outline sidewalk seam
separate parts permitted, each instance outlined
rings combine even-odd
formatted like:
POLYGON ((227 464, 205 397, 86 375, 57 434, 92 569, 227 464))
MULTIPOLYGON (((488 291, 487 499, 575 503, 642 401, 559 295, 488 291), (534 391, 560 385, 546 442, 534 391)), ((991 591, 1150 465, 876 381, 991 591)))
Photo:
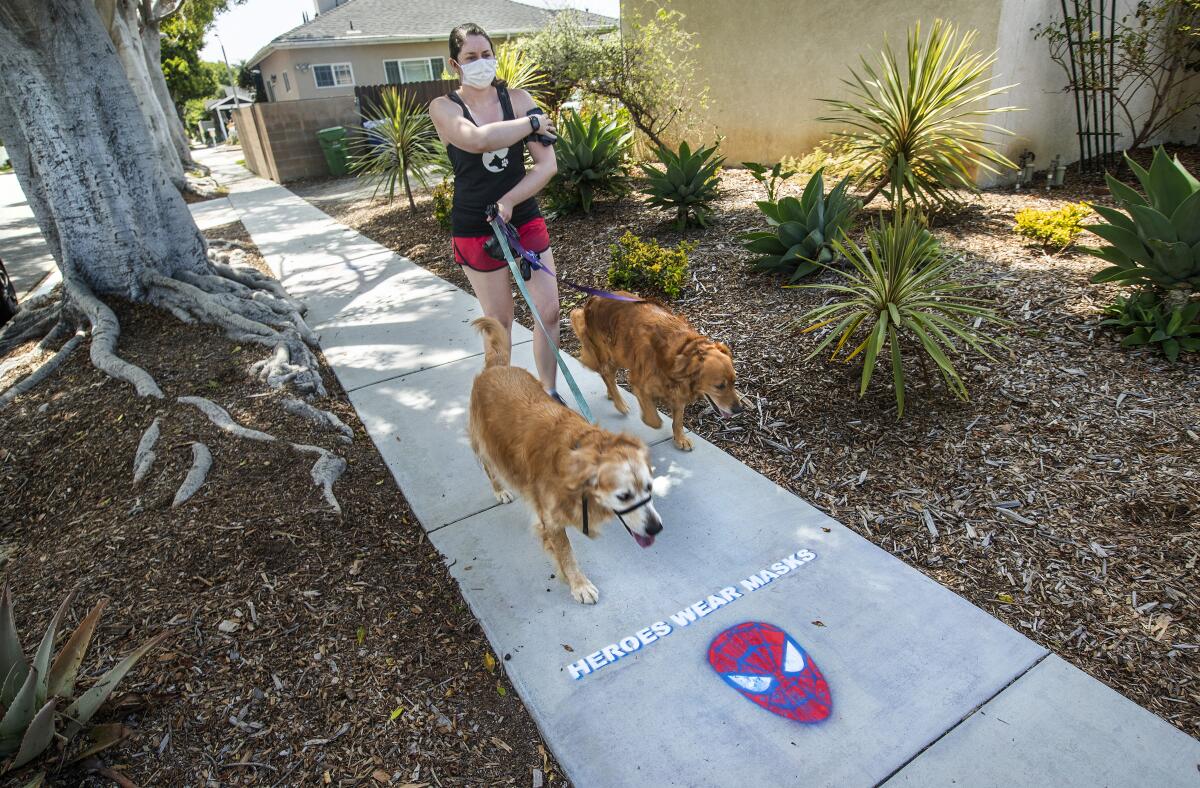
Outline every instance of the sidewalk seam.
POLYGON ((1019 673, 1003 686, 977 706, 966 714, 954 724, 919 750, 881 780, 874 784, 873 788, 880 788, 885 785, 922 755, 976 714, 1014 684, 1029 673, 1054 653, 1043 647, 1044 653, 1028 667, 1019 673))

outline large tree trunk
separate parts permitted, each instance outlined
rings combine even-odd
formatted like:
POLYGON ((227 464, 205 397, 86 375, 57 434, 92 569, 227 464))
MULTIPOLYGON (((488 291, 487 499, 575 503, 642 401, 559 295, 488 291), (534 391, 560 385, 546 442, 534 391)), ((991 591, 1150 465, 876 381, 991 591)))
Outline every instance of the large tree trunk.
POLYGON ((137 0, 96 0, 96 4, 126 75, 128 84, 145 118, 156 153, 160 156, 168 176, 177 187, 181 189, 186 187, 183 165, 172 141, 166 113, 155 92, 141 33, 141 17, 137 0))
POLYGON ((141 34, 142 46, 153 91, 164 113, 168 135, 183 166, 189 169, 197 167, 192 155, 182 120, 171 96, 163 73, 161 59, 161 23, 163 18, 174 10, 176 6, 172 3, 169 10, 164 10, 162 2, 152 3, 148 0, 142 0, 141 6, 142 24, 141 34))
MULTIPOLYGON (((5 140, 21 184, 65 278, 77 277, 94 292, 138 299, 143 295, 146 271, 155 270, 171 277, 182 271, 207 272, 206 246, 179 191, 169 182, 157 149, 148 134, 141 105, 126 87, 130 84, 96 10, 83 0, 6 0, 0 7, 0 138, 5 140)), ((170 148, 170 158, 179 168, 179 159, 170 148)))

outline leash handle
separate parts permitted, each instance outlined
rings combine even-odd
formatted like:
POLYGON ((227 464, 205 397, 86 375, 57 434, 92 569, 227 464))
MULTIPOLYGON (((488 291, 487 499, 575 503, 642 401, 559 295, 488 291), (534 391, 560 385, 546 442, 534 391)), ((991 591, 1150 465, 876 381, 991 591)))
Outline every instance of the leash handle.
POLYGON ((546 337, 555 355, 557 363, 575 399, 580 412, 588 421, 594 424, 598 423, 583 396, 581 391, 545 325, 535 305, 509 247, 505 240, 505 229, 512 230, 498 215, 493 204, 488 209, 488 219, 499 242, 507 263, 522 296, 525 300, 538 326, 546 337))

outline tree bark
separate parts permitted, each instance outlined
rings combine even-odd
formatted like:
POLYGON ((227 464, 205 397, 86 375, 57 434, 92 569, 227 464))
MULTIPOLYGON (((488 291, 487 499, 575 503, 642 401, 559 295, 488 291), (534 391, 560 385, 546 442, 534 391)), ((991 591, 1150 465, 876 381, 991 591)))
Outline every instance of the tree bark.
MULTIPOLYGON (((147 274, 210 273, 206 245, 178 189, 168 179, 161 156, 147 154, 158 150, 151 141, 141 107, 132 92, 116 50, 96 8, 87 0, 6 0, 0 6, 0 136, 10 151, 17 176, 65 280, 79 281, 94 293, 140 300, 145 294, 147 274)), ((170 159, 180 166, 172 148, 170 159)))
POLYGON ((147 0, 142 0, 140 7, 142 19, 141 42, 153 91, 163 111, 169 137, 183 167, 191 169, 197 166, 192 157, 190 148, 182 120, 171 96, 163 73, 161 59, 161 21, 175 11, 178 6, 173 4, 164 7, 163 2, 152 3, 147 0))

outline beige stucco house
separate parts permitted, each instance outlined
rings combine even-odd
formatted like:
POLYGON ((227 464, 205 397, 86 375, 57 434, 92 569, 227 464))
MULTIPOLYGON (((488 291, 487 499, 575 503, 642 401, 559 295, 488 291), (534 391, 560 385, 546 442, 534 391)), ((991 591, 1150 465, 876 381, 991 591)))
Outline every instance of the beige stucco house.
MULTIPOLYGON (((998 51, 993 73, 995 86, 1017 84, 1009 92, 995 98, 993 106, 1018 106, 1024 111, 994 115, 993 122, 1011 131, 1013 136, 997 136, 997 147, 1014 161, 1026 148, 1036 155, 1035 164, 1042 169, 1057 155, 1068 163, 1079 159, 1074 100, 1062 70, 1050 60, 1045 40, 1035 40, 1030 28, 1062 17, 1060 0, 837 0, 670 0, 668 7, 684 13, 683 28, 696 34, 699 45, 696 55, 699 78, 708 84, 710 93, 704 120, 709 132, 724 135, 723 151, 730 161, 777 161, 785 155, 802 155, 837 128, 817 119, 830 111, 819 99, 850 97, 842 81, 864 56, 873 63, 887 35, 895 52, 903 54, 907 29, 919 20, 924 30, 938 17, 954 23, 962 30, 977 30, 976 49, 986 52, 998 51)), ((665 4, 655 0, 621 0, 622 27, 630 24, 635 13, 645 13, 665 4)), ((1196 141, 1197 117, 1183 117, 1167 135, 1173 141, 1196 141)), ((1131 14, 1137 0, 1117 0, 1118 15, 1131 14)))
MULTIPOLYGON (((246 66, 260 70, 267 101, 279 102, 353 95, 355 85, 399 84, 440 79, 448 58, 448 35, 455 26, 472 21, 487 31, 495 43, 542 29, 553 17, 555 12, 507 0, 315 0, 316 17, 271 41, 249 60, 246 66)), ((601 30, 617 28, 617 20, 594 14, 581 14, 581 24, 601 30)))

